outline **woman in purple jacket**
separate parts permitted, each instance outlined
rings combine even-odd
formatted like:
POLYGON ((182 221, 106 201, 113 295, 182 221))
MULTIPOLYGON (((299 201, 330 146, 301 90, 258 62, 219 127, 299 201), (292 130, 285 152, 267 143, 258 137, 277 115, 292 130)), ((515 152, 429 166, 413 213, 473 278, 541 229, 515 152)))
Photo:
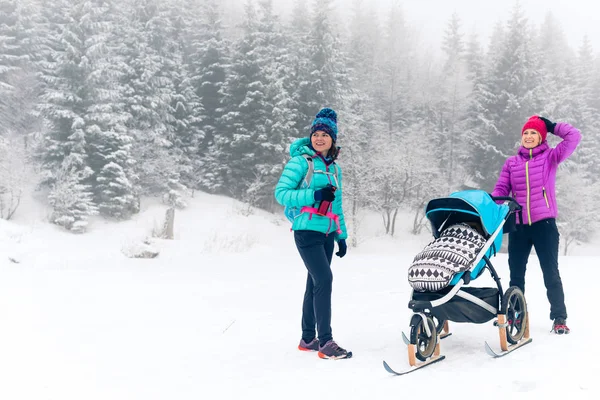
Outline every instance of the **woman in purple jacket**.
POLYGON ((556 223, 557 207, 555 192, 555 182, 558 165, 572 154, 581 140, 581 134, 579 130, 564 122, 554 123, 543 117, 533 116, 523 125, 521 144, 517 155, 507 158, 492 194, 494 196, 512 196, 523 208, 523 225, 517 225, 517 230, 509 234, 508 252, 510 273, 510 285, 519 287, 524 293, 526 265, 533 245, 540 263, 550 306, 550 318, 553 322, 553 332, 560 334, 571 332, 566 324, 567 314, 562 283, 558 268, 559 234, 556 223), (546 140, 548 131, 563 139, 555 148, 549 146, 546 140))

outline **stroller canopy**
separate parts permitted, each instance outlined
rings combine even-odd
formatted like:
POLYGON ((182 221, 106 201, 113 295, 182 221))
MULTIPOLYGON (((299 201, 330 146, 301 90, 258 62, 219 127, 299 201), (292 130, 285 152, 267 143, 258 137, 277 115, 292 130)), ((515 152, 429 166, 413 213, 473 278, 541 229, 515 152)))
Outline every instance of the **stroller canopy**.
POLYGON ((433 199, 427 204, 425 212, 432 225, 434 237, 439 237, 441 229, 457 222, 480 222, 485 234, 489 236, 501 225, 504 223, 506 217, 510 210, 508 205, 502 204, 497 204, 488 193, 482 190, 467 190, 463 191, 455 192, 444 198, 433 199))

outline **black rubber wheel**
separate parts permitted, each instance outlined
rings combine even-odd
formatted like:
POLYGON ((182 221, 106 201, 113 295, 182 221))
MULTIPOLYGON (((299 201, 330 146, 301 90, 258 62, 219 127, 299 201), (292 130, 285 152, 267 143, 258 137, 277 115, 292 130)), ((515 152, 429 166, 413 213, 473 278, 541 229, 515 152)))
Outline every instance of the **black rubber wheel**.
POLYGON ((504 294, 502 303, 501 312, 506 315, 507 324, 506 331, 507 341, 512 344, 518 343, 523 337, 525 333, 526 325, 527 306, 524 295, 519 287, 512 286, 504 294))
POLYGON ((422 361, 425 361, 433 355, 437 342, 437 331, 436 326, 431 317, 427 317, 426 321, 430 329, 432 335, 428 337, 423 321, 420 317, 419 320, 416 324, 411 326, 410 342, 416 346, 416 358, 422 361))

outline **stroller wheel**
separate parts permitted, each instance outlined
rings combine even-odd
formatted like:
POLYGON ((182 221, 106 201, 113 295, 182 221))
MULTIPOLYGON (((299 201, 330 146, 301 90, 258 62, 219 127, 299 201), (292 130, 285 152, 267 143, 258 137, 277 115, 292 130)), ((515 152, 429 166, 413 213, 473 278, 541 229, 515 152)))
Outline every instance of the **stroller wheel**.
POLYGON ((437 328, 432 318, 427 316, 426 320, 430 330, 431 336, 428 336, 427 331, 424 326, 423 319, 419 317, 418 323, 411 326, 410 342, 415 345, 416 352, 415 357, 421 361, 425 361, 432 356, 435 350, 438 336, 437 332, 437 328))
POLYGON ((506 315, 506 320, 508 324, 506 328, 506 338, 509 343, 514 344, 518 343, 523 337, 526 331, 527 317, 527 305, 522 291, 517 286, 512 286, 505 292, 502 303, 501 312, 506 315))

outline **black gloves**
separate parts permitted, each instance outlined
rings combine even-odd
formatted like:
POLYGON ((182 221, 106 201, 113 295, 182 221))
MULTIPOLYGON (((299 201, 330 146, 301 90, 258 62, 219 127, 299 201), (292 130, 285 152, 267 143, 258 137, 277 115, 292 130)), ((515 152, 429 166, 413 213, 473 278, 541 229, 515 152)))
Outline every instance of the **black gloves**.
POLYGON ((547 119, 543 117, 538 117, 545 123, 547 131, 551 133, 554 133, 554 129, 556 125, 556 123, 554 123, 547 119))
POLYGON ((342 239, 338 241, 338 245, 339 251, 335 253, 337 256, 341 258, 345 255, 347 251, 347 247, 346 242, 344 239, 342 239))
POLYGON ((334 193, 335 189, 330 185, 322 189, 314 191, 314 197, 315 201, 326 201, 330 202, 334 201, 335 197, 334 193))

